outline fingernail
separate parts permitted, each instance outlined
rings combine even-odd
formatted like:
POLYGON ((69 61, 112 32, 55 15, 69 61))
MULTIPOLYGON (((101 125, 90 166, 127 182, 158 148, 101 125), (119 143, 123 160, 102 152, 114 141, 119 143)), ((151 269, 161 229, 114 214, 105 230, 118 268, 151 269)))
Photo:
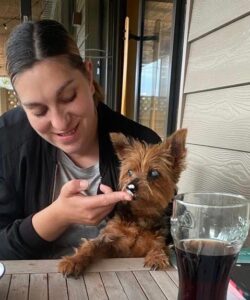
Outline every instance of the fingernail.
POLYGON ((126 195, 125 196, 125 200, 131 201, 132 199, 132 197, 128 194, 126 195))

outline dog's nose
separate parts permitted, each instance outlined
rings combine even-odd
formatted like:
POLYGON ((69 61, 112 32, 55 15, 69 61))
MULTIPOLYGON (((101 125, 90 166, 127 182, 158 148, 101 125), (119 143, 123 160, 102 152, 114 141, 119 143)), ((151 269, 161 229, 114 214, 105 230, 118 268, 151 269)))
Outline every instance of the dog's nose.
POLYGON ((136 191, 136 188, 134 184, 130 183, 132 184, 127 185, 126 190, 132 193, 133 195, 136 191))
POLYGON ((138 189, 138 181, 139 180, 135 179, 126 186, 126 191, 133 195, 134 197, 135 195, 135 194, 138 189))

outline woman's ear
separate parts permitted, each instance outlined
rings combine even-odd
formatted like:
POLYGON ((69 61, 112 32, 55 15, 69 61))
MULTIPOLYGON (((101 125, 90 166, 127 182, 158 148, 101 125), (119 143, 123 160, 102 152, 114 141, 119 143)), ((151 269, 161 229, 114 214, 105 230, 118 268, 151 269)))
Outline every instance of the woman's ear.
POLYGON ((86 60, 84 63, 87 75, 87 78, 90 84, 90 87, 91 89, 93 95, 95 91, 95 88, 93 82, 93 65, 91 61, 90 60, 86 60))
POLYGON ((91 60, 85 60, 84 63, 86 70, 90 73, 92 73, 93 69, 93 65, 91 60))

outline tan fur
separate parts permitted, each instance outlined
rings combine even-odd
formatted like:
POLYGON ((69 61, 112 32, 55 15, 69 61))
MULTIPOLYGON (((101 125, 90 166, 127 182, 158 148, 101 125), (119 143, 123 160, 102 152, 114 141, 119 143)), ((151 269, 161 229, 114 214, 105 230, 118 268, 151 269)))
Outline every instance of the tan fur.
POLYGON ((63 258, 59 265, 59 271, 66 275, 70 275, 79 276, 92 261, 104 257, 145 257, 145 266, 155 269, 165 269, 169 266, 168 253, 168 248, 166 244, 166 235, 169 234, 169 223, 167 227, 164 217, 164 213, 166 208, 173 198, 180 175, 185 166, 185 158, 186 154, 185 143, 187 131, 185 128, 177 131, 164 142, 154 145, 149 145, 133 139, 128 139, 124 135, 115 133, 111 135, 112 143, 121 162, 119 185, 121 190, 126 190, 129 184, 133 183, 136 187, 134 194, 134 199, 130 202, 125 202, 118 205, 114 216, 107 224, 96 239, 88 240, 81 245, 73 256, 68 256, 63 258), (157 171, 159 175, 154 177, 150 176, 152 170, 157 171))

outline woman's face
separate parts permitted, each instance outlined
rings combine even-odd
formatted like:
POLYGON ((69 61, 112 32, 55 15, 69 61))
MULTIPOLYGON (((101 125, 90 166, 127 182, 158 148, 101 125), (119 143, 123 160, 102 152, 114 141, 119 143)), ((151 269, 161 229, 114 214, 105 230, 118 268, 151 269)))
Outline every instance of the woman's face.
POLYGON ((36 64, 31 68, 18 75, 15 80, 14 86, 21 103, 27 115, 29 121, 34 130, 44 139, 59 148, 72 157, 75 155, 84 155, 90 151, 97 139, 97 117, 96 110, 93 98, 94 88, 92 78, 92 67, 89 62, 86 66, 88 73, 87 78, 78 70, 71 67, 66 60, 58 59, 48 59, 36 64))

